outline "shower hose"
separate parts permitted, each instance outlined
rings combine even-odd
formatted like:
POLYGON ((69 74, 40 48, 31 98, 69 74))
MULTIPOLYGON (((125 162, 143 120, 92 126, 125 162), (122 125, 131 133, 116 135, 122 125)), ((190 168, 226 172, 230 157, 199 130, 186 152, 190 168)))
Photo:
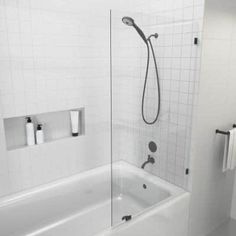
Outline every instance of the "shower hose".
POLYGON ((147 46, 147 61, 145 77, 143 90, 142 99, 142 117, 144 122, 148 125, 152 125, 156 123, 160 114, 160 96, 161 98, 160 91, 160 81, 159 76, 156 59, 155 54, 151 40, 151 36, 153 36, 152 34, 147 40, 148 43, 146 44, 147 46), (151 47, 152 56, 154 61, 155 69, 156 79, 158 94, 158 104, 157 111, 155 117, 152 121, 148 121, 145 117, 144 110, 145 97, 147 86, 148 75, 149 71, 150 59, 150 49, 151 47), (150 43, 150 47, 149 49, 149 45, 150 43))

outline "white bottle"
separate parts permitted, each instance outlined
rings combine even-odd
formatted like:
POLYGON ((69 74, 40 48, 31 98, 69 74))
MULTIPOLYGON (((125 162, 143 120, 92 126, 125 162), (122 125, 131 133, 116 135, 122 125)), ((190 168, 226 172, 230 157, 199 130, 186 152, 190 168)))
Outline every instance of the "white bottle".
POLYGON ((71 122, 72 136, 78 136, 79 134, 79 110, 71 110, 70 113, 71 122))
POLYGON ((35 145, 35 139, 34 130, 34 126, 32 122, 31 117, 27 117, 26 120, 27 118, 26 129, 26 133, 27 145, 30 146, 35 145))
POLYGON ((37 144, 41 144, 44 143, 44 133, 42 128, 42 124, 38 124, 36 134, 36 142, 37 144))

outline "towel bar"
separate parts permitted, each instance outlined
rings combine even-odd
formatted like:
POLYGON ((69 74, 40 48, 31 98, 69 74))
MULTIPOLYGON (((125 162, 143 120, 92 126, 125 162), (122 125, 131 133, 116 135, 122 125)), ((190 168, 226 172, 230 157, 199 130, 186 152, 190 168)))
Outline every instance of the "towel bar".
MULTIPOLYGON (((218 129, 216 130, 216 134, 230 135, 229 134, 231 133, 228 131, 222 131, 218 129)), ((233 128, 236 128, 236 124, 233 124, 233 128)))
POLYGON ((229 135, 231 133, 229 131, 225 132, 227 131, 222 131, 217 129, 216 132, 218 134, 229 135))

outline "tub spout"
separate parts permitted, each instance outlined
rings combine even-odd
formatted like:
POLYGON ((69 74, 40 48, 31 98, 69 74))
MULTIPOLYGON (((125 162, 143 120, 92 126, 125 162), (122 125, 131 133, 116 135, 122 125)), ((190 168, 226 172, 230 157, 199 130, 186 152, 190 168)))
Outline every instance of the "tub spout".
POLYGON ((141 167, 143 170, 148 163, 154 164, 155 163, 155 159, 149 155, 148 156, 147 162, 146 160, 142 165, 141 167))

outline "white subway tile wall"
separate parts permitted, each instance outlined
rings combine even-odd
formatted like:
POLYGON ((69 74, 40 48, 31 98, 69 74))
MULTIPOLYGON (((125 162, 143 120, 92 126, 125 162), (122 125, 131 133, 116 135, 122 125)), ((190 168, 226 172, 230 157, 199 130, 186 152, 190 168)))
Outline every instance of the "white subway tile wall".
MULTIPOLYGON (((150 139, 157 141, 158 147, 157 166, 149 171, 182 186, 187 184, 182 171, 189 154, 188 150, 191 124, 191 113, 195 84, 197 80, 199 55, 195 52, 195 47, 186 40, 195 35, 200 36, 204 0, 187 1, 179 0, 89 0, 85 1, 67 0, 0 0, 0 116, 0 196, 28 188, 105 164, 110 163, 110 128, 109 123, 110 113, 109 42, 109 9, 113 9, 125 11, 140 12, 137 19, 146 32, 159 31, 160 37, 155 44, 155 49, 158 55, 162 90, 162 107, 160 125, 146 128, 140 119, 140 94, 143 84, 143 75, 145 67, 145 51, 135 32, 121 24, 119 18, 119 24, 113 25, 113 32, 119 30, 113 42, 113 49, 120 52, 114 54, 115 58, 114 75, 119 71, 120 80, 114 77, 114 100, 118 96, 119 102, 114 110, 115 126, 119 126, 119 130, 115 129, 115 137, 119 133, 120 138, 113 155, 139 165, 145 159, 147 152, 147 144, 150 139), (3 118, 70 109, 85 106, 86 136, 81 138, 62 140, 40 146, 7 152, 5 147, 5 136, 3 126, 3 118), (118 37, 122 37, 118 45, 118 37), (118 60, 118 55, 124 57, 118 60)), ((147 117, 153 116, 155 97, 151 82, 149 82, 147 97, 147 117)), ((153 64, 150 75, 153 79, 153 64)))
MULTIPOLYGON (((146 169, 152 173, 161 177, 181 187, 188 188, 188 177, 185 173, 185 169, 189 167, 192 114, 195 99, 199 81, 200 60, 201 46, 194 44, 194 38, 197 37, 201 43, 203 8, 203 3, 196 4, 187 2, 183 5, 170 7, 170 4, 166 10, 159 11, 155 14, 135 14, 131 12, 113 12, 112 36, 113 76, 113 123, 114 127, 113 136, 113 155, 114 160, 123 159, 140 167, 151 153, 148 148, 148 143, 152 141, 156 142, 158 147, 157 152, 153 155, 156 160, 155 165, 147 165, 146 169), (158 39, 152 39, 157 59, 161 88, 161 111, 159 120, 155 125, 149 126, 143 122, 141 114, 141 104, 147 57, 146 47, 142 40, 132 27, 128 27, 121 22, 122 16, 131 16, 144 32, 147 36, 157 32, 159 35, 158 39), (172 12, 179 12, 176 15, 172 12)), ((150 68, 145 99, 145 115, 147 120, 150 121, 154 119, 156 114, 158 102, 158 96, 154 63, 151 63, 150 68)))
POLYGON ((110 115, 109 38, 109 10, 99 10, 85 11, 68 7, 58 6, 53 0, 50 8, 50 2, 32 1, 1 1, 0 28, 1 33, 0 42, 0 90, 1 112, 1 125, 0 129, 1 139, 1 160, 5 165, 1 164, 0 171, 1 182, 0 195, 18 191, 106 164, 110 162, 110 126, 109 121, 110 115), (2 124, 3 118, 66 110, 85 107, 86 135, 82 137, 67 139, 28 148, 6 151, 2 124))

